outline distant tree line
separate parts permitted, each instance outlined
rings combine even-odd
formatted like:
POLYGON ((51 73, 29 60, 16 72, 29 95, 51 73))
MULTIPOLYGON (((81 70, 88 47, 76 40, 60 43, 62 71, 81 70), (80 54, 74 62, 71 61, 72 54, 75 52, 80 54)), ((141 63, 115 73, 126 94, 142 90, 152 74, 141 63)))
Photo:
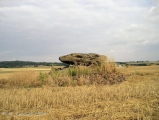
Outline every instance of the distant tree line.
POLYGON ((146 61, 132 61, 128 62, 117 62, 118 65, 133 66, 146 66, 155 65, 159 65, 159 61, 154 62, 146 61))
POLYGON ((26 66, 30 67, 29 66, 35 67, 42 66, 65 66, 65 64, 56 62, 38 62, 24 61, 1 61, 0 64, 0 68, 15 68, 28 67, 26 66))
MULTIPOLYGON (((16 60, 18 61, 0 61, 0 68, 16 68, 27 67, 31 67, 46 66, 51 66, 49 67, 54 66, 68 66, 67 64, 58 62, 38 62, 24 61, 20 61, 16 60)), ((143 62, 139 61, 141 62, 135 61, 137 62, 132 61, 134 62, 117 62, 118 65, 133 66, 148 66, 152 64, 154 64, 159 65, 159 61, 153 62, 149 62, 145 61, 147 62, 143 62)))

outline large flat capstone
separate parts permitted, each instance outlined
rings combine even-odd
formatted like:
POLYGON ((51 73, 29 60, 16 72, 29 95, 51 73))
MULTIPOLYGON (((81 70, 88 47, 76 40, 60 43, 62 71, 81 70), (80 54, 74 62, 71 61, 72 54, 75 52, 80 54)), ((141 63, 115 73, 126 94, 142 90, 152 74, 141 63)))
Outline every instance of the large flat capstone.
POLYGON ((94 53, 87 53, 89 54, 83 53, 71 53, 73 54, 63 55, 65 56, 60 56, 59 59, 61 62, 71 65, 82 65, 86 66, 95 65, 101 65, 101 63, 107 60, 107 57, 103 55, 101 55, 94 53))

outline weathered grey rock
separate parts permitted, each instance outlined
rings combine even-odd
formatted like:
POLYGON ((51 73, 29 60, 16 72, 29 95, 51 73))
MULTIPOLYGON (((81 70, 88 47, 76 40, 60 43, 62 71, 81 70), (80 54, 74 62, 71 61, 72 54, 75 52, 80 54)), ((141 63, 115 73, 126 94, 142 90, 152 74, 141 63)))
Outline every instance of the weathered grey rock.
POLYGON ((59 60, 64 63, 71 65, 82 65, 86 66, 95 65, 101 65, 101 63, 107 60, 107 57, 106 56, 93 53, 87 53, 89 54, 81 53, 71 53, 73 54, 69 54, 64 56, 59 57, 59 60))

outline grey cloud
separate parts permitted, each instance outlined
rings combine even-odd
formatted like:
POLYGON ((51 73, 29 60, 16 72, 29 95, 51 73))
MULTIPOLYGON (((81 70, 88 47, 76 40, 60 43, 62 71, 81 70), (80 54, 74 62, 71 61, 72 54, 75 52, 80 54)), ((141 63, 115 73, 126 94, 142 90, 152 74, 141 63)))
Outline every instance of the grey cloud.
POLYGON ((36 61, 39 60, 43 61, 58 60, 58 56, 65 54, 68 54, 72 52, 95 52, 101 54, 111 55, 117 60, 123 61, 128 60, 135 59, 146 59, 140 55, 140 58, 136 55, 136 51, 139 55, 138 49, 138 45, 142 47, 145 52, 140 52, 144 55, 148 52, 152 52, 152 55, 150 59, 156 60, 159 56, 154 51, 158 50, 157 48, 153 51, 151 48, 159 43, 159 35, 157 34, 159 30, 158 17, 158 0, 156 3, 152 0, 148 1, 144 0, 138 1, 127 0, 126 2, 121 0, 117 1, 113 0, 104 1, 106 0, 87 0, 89 1, 80 0, 74 1, 76 0, 56 0, 52 1, 48 0, 23 0, 14 2, 10 0, 0 0, 0 51, 1 56, 0 60, 9 60, 13 58, 18 58, 23 60, 28 59, 36 61), (145 47, 150 45, 151 47, 145 47), (128 56, 126 58, 122 56, 128 56), (156 55, 157 57, 153 57, 156 55))

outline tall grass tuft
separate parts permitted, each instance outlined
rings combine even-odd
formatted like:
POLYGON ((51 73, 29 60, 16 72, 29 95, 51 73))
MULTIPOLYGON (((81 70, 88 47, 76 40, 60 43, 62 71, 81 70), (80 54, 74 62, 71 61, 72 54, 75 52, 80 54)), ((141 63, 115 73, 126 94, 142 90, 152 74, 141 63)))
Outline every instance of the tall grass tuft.
POLYGON ((117 67, 115 62, 113 62, 115 61, 109 58, 105 61, 103 62, 102 62, 100 66, 97 66, 97 68, 99 71, 99 72, 103 73, 107 73, 108 74, 117 72, 117 67))

